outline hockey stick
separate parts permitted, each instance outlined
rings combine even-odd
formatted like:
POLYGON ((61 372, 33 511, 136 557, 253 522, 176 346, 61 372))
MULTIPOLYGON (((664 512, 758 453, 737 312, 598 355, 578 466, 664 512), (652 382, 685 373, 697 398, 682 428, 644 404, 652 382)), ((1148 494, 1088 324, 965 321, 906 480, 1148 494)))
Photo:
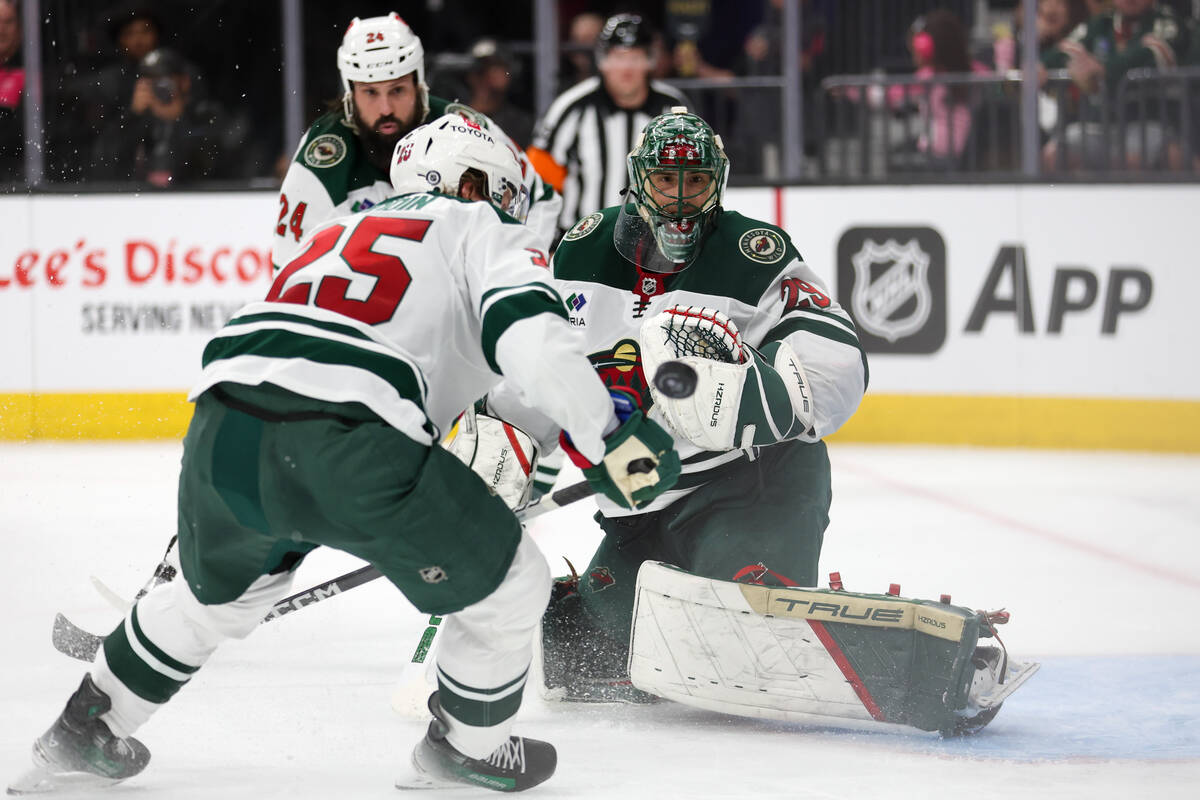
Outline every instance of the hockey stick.
MULTIPOLYGON (((427 662, 433 652, 442 617, 431 616, 411 659, 405 666, 403 673, 393 690, 390 702, 394 711, 405 716, 420 718, 426 715, 426 699, 430 689, 427 678, 427 662)), ((660 365, 653 378, 655 386, 663 395, 675 399, 690 397, 696 390, 698 377, 694 369, 680 361, 667 361, 660 365)), ((567 487, 550 495, 544 496, 526 508, 517 510, 517 514, 523 521, 592 495, 596 491, 585 481, 567 487)), ((628 465, 631 472, 647 472, 653 469, 653 464, 632 464, 628 465)))
MULTIPOLYGON (((321 602, 340 593, 382 577, 382 573, 373 566, 368 565, 287 597, 277 602, 261 622, 266 623, 304 607, 321 602)), ((56 613, 52 631, 52 643, 59 652, 79 660, 93 661, 104 637, 80 628, 61 613, 56 613)), ((595 490, 586 480, 568 486, 516 511, 518 518, 525 521, 593 495, 595 490)), ((415 663, 423 663, 424 658, 419 647, 413 658, 415 663)), ((134 602, 145 594, 144 589, 138 595, 134 602)))
MULTIPOLYGON (((374 566, 368 565, 284 598, 276 603, 261 622, 266 623, 306 606, 319 602, 383 576, 374 566)), ((63 614, 57 612, 52 630, 52 642, 55 648, 66 655, 84 661, 93 661, 104 637, 87 631, 74 624, 63 614)), ((586 479, 566 487, 514 511, 523 522, 591 496, 597 491, 586 479)), ((691 368, 677 362, 668 362, 661 366, 655 377, 656 385, 666 396, 689 396, 695 389, 696 375, 691 368), (677 386, 689 385, 684 394, 671 394, 680 390, 677 386)), ((413 666, 422 667, 432 647, 440 619, 432 616, 422 638, 423 647, 419 644, 406 670, 406 676, 413 666)), ((164 554, 164 560, 151 579, 134 600, 139 599, 154 585, 166 558, 164 554)), ((168 554, 175 541, 174 537, 167 549, 168 554)))
MULTIPOLYGON (((261 622, 266 623, 304 607, 320 602, 350 589, 383 576, 374 566, 368 565, 284 598, 276 603, 261 622)), ((52 633, 52 643, 58 651, 78 660, 93 661, 104 637, 80 628, 61 613, 56 613, 52 633)), ((516 512, 521 521, 525 521, 592 495, 596 492, 586 480, 566 487, 516 512)), ((422 663, 424 658, 417 662, 418 654, 414 654, 414 663, 422 663)), ((143 589, 134 602, 145 594, 143 589)))

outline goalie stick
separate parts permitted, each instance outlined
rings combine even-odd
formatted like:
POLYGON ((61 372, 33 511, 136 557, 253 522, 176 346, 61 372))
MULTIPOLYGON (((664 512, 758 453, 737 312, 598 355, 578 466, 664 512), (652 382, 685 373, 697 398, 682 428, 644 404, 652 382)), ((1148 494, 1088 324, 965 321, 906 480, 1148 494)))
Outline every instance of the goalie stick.
MULTIPOLYGON (((261 622, 266 623, 299 609, 322 601, 383 576, 374 566, 368 565, 279 600, 261 622)), ((82 629, 59 611, 55 617, 52 629, 52 643, 56 650, 78 660, 92 662, 105 637, 82 629)), ((514 510, 515 515, 523 522, 594 495, 597 490, 585 479, 514 510)), ((660 391, 669 396, 686 396, 695 390, 696 374, 688 365, 667 361, 656 372, 654 380, 660 391)), ((406 679, 415 668, 423 669, 425 661, 432 648, 440 617, 432 617, 405 672, 406 679)), ((147 584, 139 591, 134 603, 160 582, 167 554, 147 584)), ((640 465, 643 469, 637 469, 631 464, 632 471, 649 471, 653 466, 640 465)), ((173 536, 167 550, 168 554, 176 542, 173 536)))

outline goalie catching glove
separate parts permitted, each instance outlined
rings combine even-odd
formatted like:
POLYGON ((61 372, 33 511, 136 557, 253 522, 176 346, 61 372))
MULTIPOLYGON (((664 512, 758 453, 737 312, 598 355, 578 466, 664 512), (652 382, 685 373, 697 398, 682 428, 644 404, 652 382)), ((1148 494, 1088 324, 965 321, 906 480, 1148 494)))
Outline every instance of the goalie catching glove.
POLYGON ((674 306, 647 320, 639 331, 643 372, 652 376, 665 361, 677 360, 695 369, 698 377, 696 392, 689 397, 676 399, 665 396, 651 383, 650 393, 663 418, 679 436, 706 450, 719 451, 773 443, 805 436, 814 437, 812 401, 807 377, 798 356, 785 341, 767 342, 759 352, 743 343, 736 324, 723 313, 713 308, 674 306))
POLYGON ((600 464, 593 464, 577 451, 565 431, 560 436, 560 443, 568 456, 598 493, 603 495, 624 508, 642 508, 673 486, 679 478, 681 467, 679 455, 674 449, 672 436, 658 424, 644 417, 628 394, 616 390, 610 390, 619 426, 605 437, 606 453, 600 464))

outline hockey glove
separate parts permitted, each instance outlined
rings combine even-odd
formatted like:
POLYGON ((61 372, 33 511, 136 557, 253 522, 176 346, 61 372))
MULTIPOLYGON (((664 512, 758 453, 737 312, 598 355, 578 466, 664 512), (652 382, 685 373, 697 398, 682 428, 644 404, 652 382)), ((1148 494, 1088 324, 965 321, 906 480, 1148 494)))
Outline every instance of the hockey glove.
POLYGON ((687 398, 666 398, 651 384, 651 395, 667 423, 679 436, 706 450, 721 451, 812 435, 813 409, 808 380, 798 357, 786 341, 767 342, 760 352, 744 345, 736 325, 718 309, 675 306, 646 321, 639 334, 644 373, 653 375, 662 363, 676 359, 694 368, 698 377, 696 392, 687 398))
POLYGON ((563 448, 598 494, 602 494, 623 508, 643 508, 678 481, 681 467, 679 456, 674 448, 672 436, 658 424, 645 418, 626 393, 612 391, 614 406, 621 425, 605 438, 606 453, 600 464, 592 464, 576 450, 565 432, 559 437, 563 448))

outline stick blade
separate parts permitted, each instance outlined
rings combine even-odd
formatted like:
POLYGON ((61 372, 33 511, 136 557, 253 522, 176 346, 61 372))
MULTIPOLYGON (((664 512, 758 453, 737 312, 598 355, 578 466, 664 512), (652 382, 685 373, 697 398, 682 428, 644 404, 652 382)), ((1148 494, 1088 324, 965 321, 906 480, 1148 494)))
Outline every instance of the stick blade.
POLYGON ((89 662, 93 661, 103 641, 101 637, 79 628, 62 614, 58 612, 55 617, 52 633, 52 643, 59 652, 79 660, 89 662))

